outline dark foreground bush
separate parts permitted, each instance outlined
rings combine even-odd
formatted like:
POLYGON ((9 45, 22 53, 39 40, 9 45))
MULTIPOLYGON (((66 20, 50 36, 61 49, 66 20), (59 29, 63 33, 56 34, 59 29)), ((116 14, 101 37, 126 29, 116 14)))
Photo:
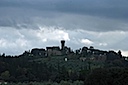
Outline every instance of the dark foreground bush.
POLYGON ((6 85, 84 85, 84 82, 82 81, 73 81, 75 82, 67 81, 63 81, 63 79, 60 83, 54 82, 48 81, 50 82, 41 82, 43 83, 39 82, 35 82, 23 83, 18 82, 20 83, 10 83, 6 85))
POLYGON ((105 68, 98 68, 100 69, 96 69, 92 71, 85 81, 85 85, 127 85, 128 83, 128 69, 124 68, 107 68, 109 69, 105 68))

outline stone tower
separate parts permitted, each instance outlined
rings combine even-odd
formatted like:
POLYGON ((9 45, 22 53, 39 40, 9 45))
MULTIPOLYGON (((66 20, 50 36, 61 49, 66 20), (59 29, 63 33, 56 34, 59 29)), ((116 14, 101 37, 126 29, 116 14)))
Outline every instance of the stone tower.
POLYGON ((63 50, 65 46, 65 40, 61 40, 61 50, 63 50))

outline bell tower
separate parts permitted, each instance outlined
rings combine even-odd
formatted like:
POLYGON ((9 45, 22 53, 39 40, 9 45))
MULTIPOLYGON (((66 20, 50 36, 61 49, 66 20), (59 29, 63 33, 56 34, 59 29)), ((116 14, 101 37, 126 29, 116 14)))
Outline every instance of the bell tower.
POLYGON ((63 50, 65 46, 65 40, 61 40, 61 50, 63 50))

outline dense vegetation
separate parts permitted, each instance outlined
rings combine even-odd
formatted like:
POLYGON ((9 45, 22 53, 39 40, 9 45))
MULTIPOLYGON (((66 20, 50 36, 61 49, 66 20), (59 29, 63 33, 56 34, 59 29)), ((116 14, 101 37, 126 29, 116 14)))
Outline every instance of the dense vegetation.
POLYGON ((96 69, 94 70, 90 73, 85 81, 85 85, 127 85, 128 83, 128 68, 113 67, 112 68, 108 68, 96 69))
MULTIPOLYGON (((9 82, 10 85, 126 85, 127 82, 128 84, 128 62, 121 57, 116 58, 116 56, 114 56, 118 54, 112 54, 112 52, 111 52, 107 54, 108 56, 106 60, 104 61, 97 61, 91 60, 81 61, 80 59, 81 55, 78 53, 73 53, 72 55, 68 56, 69 55, 57 56, 52 56, 43 58, 35 56, 32 56, 28 54, 25 54, 17 56, 5 56, 5 54, 1 55, 0 58, 0 80, 3 80, 9 82), (64 59, 67 58, 66 60, 64 59)), ((92 55, 90 54, 86 56, 88 57, 92 55)))
POLYGON ((56 82, 46 81, 48 82, 29 82, 25 83, 27 82, 21 83, 22 82, 15 83, 11 83, 8 85, 84 85, 84 82, 82 81, 73 81, 75 82, 67 81, 63 81, 62 79, 62 81, 58 83, 56 82))
POLYGON ((49 58, 41 58, 32 60, 27 58, 26 56, 24 57, 16 57, 12 58, 8 56, 5 57, 1 57, 0 60, 0 68, 1 78, 10 82, 20 82, 35 81, 40 82, 47 81, 52 80, 50 81, 60 82, 62 80, 68 81, 69 80, 75 81, 78 80, 83 80, 85 79, 85 75, 90 71, 88 69, 87 71, 87 67, 86 62, 82 62, 78 60, 74 60, 64 61, 64 60, 62 56, 59 56, 53 57, 50 61, 49 58), (56 58, 59 57, 61 58, 56 58))

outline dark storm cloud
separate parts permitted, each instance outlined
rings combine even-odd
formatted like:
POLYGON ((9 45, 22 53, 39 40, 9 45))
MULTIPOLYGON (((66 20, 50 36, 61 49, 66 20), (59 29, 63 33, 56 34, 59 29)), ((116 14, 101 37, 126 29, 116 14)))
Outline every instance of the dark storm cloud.
POLYGON ((86 14, 100 16, 115 18, 128 18, 127 16, 128 12, 128 1, 126 0, 53 0, 55 1, 51 0, 21 0, 23 1, 19 0, 1 0, 0 3, 0 7, 19 7, 30 8, 40 10, 51 10, 55 11, 75 13, 86 14))
POLYGON ((60 26, 66 28, 77 28, 94 31, 106 31, 123 30, 127 30, 128 16, 128 1, 126 0, 53 0, 21 0, 1 0, 0 3, 0 26, 9 26, 18 28, 22 27, 23 28, 38 28, 37 24, 41 23, 40 24, 48 26, 60 26), (20 25, 20 26, 18 25, 19 23, 20 25))
POLYGON ((71 12, 83 14, 85 14, 99 16, 114 18, 128 18, 127 16, 128 12, 128 4, 127 6, 128 2, 127 0, 122 0, 124 1, 120 0, 77 0, 73 1, 75 0, 71 0, 69 1, 65 1, 61 2, 58 4, 58 8, 60 11, 71 12), (63 5, 64 4, 66 5, 63 5))

